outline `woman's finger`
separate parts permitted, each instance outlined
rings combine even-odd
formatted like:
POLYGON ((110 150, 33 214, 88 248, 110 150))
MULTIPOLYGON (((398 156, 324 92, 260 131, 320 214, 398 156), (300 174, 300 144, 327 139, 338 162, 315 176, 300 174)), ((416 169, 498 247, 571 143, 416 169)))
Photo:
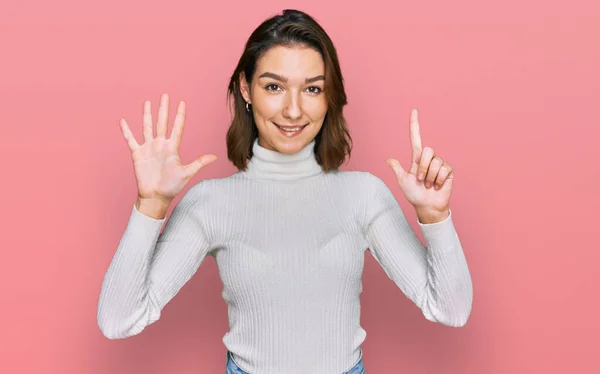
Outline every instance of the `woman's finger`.
POLYGON ((443 185, 448 176, 450 171, 450 167, 449 165, 444 163, 440 168, 440 169, 434 182, 435 189, 440 189, 443 185))
POLYGON ((185 169, 189 178, 193 177, 199 170, 211 163, 217 160, 217 156, 214 154, 206 154, 199 157, 188 165, 184 166, 185 169))
POLYGON ((167 133, 168 117, 169 99, 168 95, 165 93, 161 95, 161 99, 159 108, 157 126, 157 138, 161 138, 166 139, 167 133))
POLYGON ((434 152, 433 148, 429 147, 425 147, 422 151, 419 163, 419 166, 417 170, 417 179, 420 181, 424 181, 430 163, 434 156, 434 152))
POLYGON ((147 100, 147 101, 144 102, 143 113, 143 131, 144 141, 151 141, 153 138, 152 116, 151 111, 151 102, 147 100))
POLYGON ((120 122, 120 126, 124 137, 131 151, 137 150, 139 147, 139 145, 136 140, 133 134, 127 124, 125 120, 126 119, 121 118, 120 122))
POLYGON ((443 160, 439 157, 435 156, 432 160, 429 166, 429 168, 427 174, 425 178, 425 184, 426 188, 430 188, 433 184, 440 170, 440 168, 443 164, 443 160))
POLYGON ((421 143, 420 128, 418 118, 418 113, 417 109, 412 109, 409 124, 409 134, 411 146, 411 165, 416 165, 418 160, 421 156, 422 149, 421 143))
POLYGON ((184 101, 180 101, 177 109, 177 113, 175 118, 173 127, 171 131, 171 139, 173 139, 177 152, 181 142, 183 130, 185 122, 186 110, 186 105, 184 101))

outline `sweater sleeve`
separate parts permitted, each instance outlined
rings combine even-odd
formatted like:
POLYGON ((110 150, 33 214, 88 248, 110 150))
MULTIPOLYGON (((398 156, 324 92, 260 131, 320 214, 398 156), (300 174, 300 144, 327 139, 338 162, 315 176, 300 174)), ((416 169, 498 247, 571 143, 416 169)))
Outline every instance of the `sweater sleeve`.
POLYGON ((99 297, 97 312, 97 323, 104 336, 110 339, 122 339, 138 334, 148 326, 159 319, 163 308, 178 292, 185 283, 191 278, 205 258, 211 246, 204 230, 199 211, 202 205, 200 194, 200 182, 188 190, 174 209, 162 233, 160 231, 167 217, 159 220, 140 213, 134 205, 126 228, 104 277, 99 297))
POLYGON ((466 324, 472 308, 472 281, 460 241, 452 221, 452 213, 443 221, 430 224, 424 224, 417 220, 426 242, 425 248, 410 226, 401 208, 390 190, 382 180, 370 174, 370 181, 366 221, 366 237, 370 252, 388 276, 403 292, 411 300, 419 307, 427 320, 454 327, 460 327, 466 324))

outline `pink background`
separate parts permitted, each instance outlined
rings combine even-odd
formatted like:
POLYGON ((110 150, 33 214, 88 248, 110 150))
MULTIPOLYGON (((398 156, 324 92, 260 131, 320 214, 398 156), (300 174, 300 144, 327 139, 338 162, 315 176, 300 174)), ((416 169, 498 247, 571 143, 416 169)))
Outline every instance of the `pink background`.
POLYGON ((325 26, 338 50, 350 100, 346 112, 355 145, 352 160, 343 169, 369 171, 383 179, 395 193, 416 231, 415 212, 404 199, 384 158, 399 157, 405 167, 410 157, 408 122, 411 107, 420 109, 422 144, 430 146, 456 169, 451 209, 474 280, 474 306, 468 325, 457 330, 428 322, 384 274, 370 255, 366 255, 362 321, 367 333, 364 362, 368 373, 598 373, 600 323, 598 318, 600 177, 599 165, 600 11, 597 1, 417 1, 360 3, 313 1, 217 1, 213 6, 199 1, 106 1, 102 2, 1 0, 0 9, 0 60, 2 255, 0 266, 0 373, 224 373, 225 348, 221 340, 228 327, 216 265, 210 258, 165 309, 162 319, 137 336, 123 340, 106 340, 96 326, 96 307, 102 279, 127 222, 137 192, 129 151, 119 129, 119 118, 126 118, 140 142, 143 100, 151 99, 155 116, 161 92, 171 94, 171 122, 179 99, 188 102, 188 117, 182 147, 182 160, 189 162, 202 153, 214 152, 221 158, 191 180, 227 176, 235 170, 227 160, 224 138, 230 118, 225 103, 226 85, 249 34, 263 20, 287 7, 305 10, 325 26))

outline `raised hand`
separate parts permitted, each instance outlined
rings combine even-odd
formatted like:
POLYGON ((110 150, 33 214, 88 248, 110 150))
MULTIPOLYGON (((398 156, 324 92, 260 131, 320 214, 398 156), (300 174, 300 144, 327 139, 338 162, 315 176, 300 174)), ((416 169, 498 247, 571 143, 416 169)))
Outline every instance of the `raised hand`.
POLYGON ((162 94, 158 114, 156 137, 153 136, 153 126, 150 101, 145 101, 143 109, 143 133, 144 141, 142 145, 138 144, 125 120, 121 118, 120 125, 124 137, 131 151, 138 190, 138 200, 145 200, 155 199, 168 204, 177 194, 181 192, 192 177, 202 168, 218 158, 213 154, 205 154, 199 157, 188 165, 183 165, 179 156, 179 150, 185 121, 186 103, 180 100, 170 138, 167 138, 167 130, 169 99, 168 94, 162 94))
POLYGON ((409 128, 412 153, 411 158, 411 165, 408 172, 403 169, 398 160, 391 158, 386 159, 386 163, 391 167, 395 174, 401 189, 406 199, 414 206, 418 213, 430 216, 446 217, 449 211, 449 203, 454 175, 452 167, 435 154, 433 148, 429 147, 422 148, 417 109, 412 109, 409 128))

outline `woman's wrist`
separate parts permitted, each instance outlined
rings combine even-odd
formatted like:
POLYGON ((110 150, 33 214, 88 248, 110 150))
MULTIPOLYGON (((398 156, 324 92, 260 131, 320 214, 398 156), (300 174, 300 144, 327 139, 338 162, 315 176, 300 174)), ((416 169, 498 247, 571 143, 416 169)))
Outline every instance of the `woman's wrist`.
POLYGON ((135 206, 138 211, 143 214, 155 219, 160 220, 165 218, 167 212, 169 207, 172 200, 166 200, 155 198, 142 198, 138 196, 135 206))
POLYGON ((419 222, 423 224, 431 224, 440 222, 448 218, 449 214, 449 209, 441 211, 433 210, 423 210, 417 209, 416 212, 419 222))

